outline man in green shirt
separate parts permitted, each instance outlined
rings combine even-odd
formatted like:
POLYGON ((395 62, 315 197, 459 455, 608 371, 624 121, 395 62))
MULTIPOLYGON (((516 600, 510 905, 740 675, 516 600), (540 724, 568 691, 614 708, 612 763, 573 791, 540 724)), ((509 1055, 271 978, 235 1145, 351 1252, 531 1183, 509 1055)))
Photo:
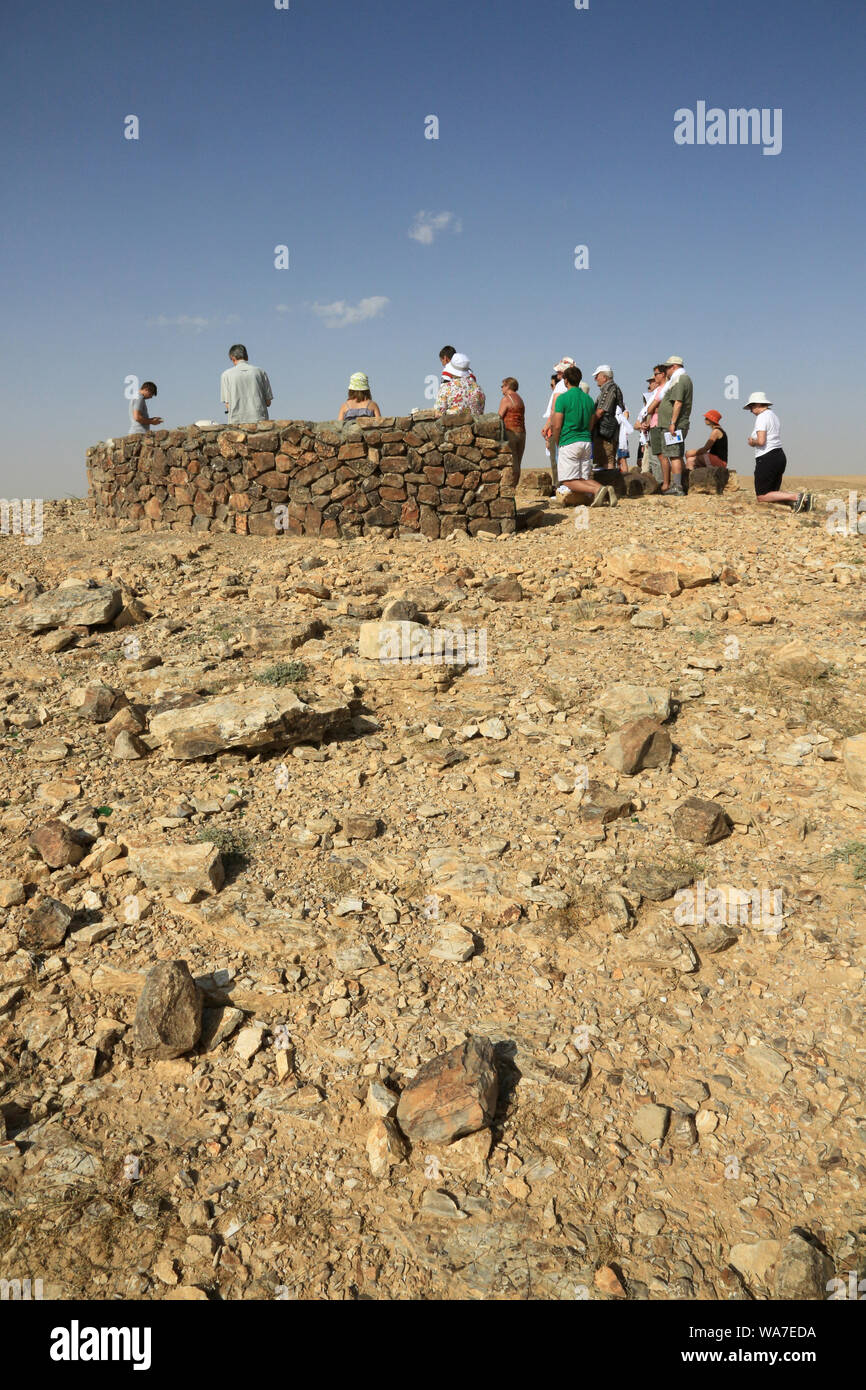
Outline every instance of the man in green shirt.
POLYGON ((561 505, 576 505, 582 496, 592 496, 591 506, 616 505, 617 499, 610 487, 602 486, 592 479, 592 457, 591 426, 595 411, 595 404, 586 392, 580 389, 582 375, 578 366, 567 367, 562 376, 567 390, 555 397, 550 418, 553 442, 559 446, 558 461, 559 486, 554 496, 561 505))
POLYGON ((662 445, 659 454, 663 477, 662 491, 675 496, 685 496, 682 486, 682 475, 685 441, 689 427, 693 396, 693 383, 684 370, 682 357, 670 356, 665 363, 668 384, 658 404, 658 427, 662 433, 662 445), (665 437, 681 431, 682 441, 675 443, 671 442, 665 437))

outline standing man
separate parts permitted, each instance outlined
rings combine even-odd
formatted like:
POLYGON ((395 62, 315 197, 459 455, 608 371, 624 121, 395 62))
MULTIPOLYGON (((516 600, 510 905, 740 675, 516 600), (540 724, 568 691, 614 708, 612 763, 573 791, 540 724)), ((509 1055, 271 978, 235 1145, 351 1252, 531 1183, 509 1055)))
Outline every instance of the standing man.
POLYGON ((661 432, 660 460, 663 474, 662 492, 681 497, 685 495, 682 485, 682 476, 685 442, 689 427, 693 396, 693 384, 691 378, 685 373, 683 359, 678 356, 671 356, 666 360, 665 367, 668 382, 658 402, 658 426, 661 432), (682 432, 682 441, 669 444, 664 435, 672 435, 678 432, 682 432))
POLYGON ((558 447, 553 438, 553 415, 555 399, 569 388, 563 378, 564 372, 569 368, 574 366, 574 360, 568 357, 563 357, 555 366, 551 379, 551 395, 543 418, 544 422, 541 433, 548 451, 550 463, 552 482, 555 496, 558 483, 558 470, 557 465, 558 447))
POLYGON ((162 417, 152 417, 148 414, 146 402, 157 395, 157 386, 152 381, 144 381, 130 401, 130 435, 149 433, 151 427, 163 423, 162 417))
POLYGON ((249 364, 246 346, 236 343, 228 352, 233 366, 222 373, 220 388, 221 399, 227 410, 229 424, 249 423, 269 419, 268 408, 273 398, 271 386, 267 375, 262 369, 249 364))
POLYGON ((652 377, 648 379, 649 392, 645 394, 645 405, 638 418, 645 428, 645 447, 643 463, 645 471, 649 471, 658 483, 664 482, 659 455, 659 450, 663 442, 661 432, 658 428, 658 404, 666 384, 667 370, 663 364, 658 364, 654 367, 652 377))
POLYGON ((592 421, 593 465, 594 471, 606 469, 616 469, 619 434, 619 422, 616 415, 617 407, 624 408, 624 401, 621 390, 615 381, 612 367, 602 363, 592 375, 600 389, 592 421))

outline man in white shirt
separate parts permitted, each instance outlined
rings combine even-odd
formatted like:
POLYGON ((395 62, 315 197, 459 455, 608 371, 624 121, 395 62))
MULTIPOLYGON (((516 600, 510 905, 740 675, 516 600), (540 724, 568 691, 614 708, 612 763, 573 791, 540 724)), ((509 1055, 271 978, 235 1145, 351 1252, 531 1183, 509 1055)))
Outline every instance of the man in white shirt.
POLYGON ((268 408, 273 398, 270 382, 265 372, 249 363, 245 346, 241 344, 234 344, 228 352, 233 365, 222 374, 220 386, 221 399, 227 410, 229 423, 249 423, 269 419, 268 408))

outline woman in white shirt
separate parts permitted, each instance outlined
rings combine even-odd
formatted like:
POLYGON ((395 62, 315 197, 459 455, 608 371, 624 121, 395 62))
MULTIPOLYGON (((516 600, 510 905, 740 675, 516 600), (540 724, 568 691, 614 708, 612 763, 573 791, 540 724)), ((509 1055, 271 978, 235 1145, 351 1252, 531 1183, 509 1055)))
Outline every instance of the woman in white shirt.
POLYGON ((755 465, 754 484, 757 501, 763 503, 777 503, 793 507, 795 512, 812 510, 813 498, 805 489, 796 493, 779 490, 786 467, 786 456, 781 443, 781 429, 779 420, 772 408, 772 403, 763 392, 754 392, 744 408, 755 416, 753 430, 747 442, 749 446, 755 449, 755 465))

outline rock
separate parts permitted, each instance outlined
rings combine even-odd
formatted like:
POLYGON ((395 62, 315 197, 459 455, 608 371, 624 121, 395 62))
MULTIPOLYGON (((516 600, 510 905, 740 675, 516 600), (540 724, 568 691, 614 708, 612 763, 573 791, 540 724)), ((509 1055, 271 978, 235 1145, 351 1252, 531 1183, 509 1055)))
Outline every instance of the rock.
POLYGON ((659 925, 639 927, 629 936, 625 950, 627 958, 635 964, 654 969, 674 970, 678 973, 691 973, 698 968, 698 959, 688 939, 676 928, 659 925))
POLYGON ((0 879, 0 907, 5 908, 16 906, 24 903, 26 898, 25 885, 21 880, 8 878, 0 879))
POLYGON ((365 622, 360 625, 358 654, 360 658, 383 662, 404 662, 419 658, 429 651, 431 637, 429 628, 416 622, 405 620, 365 622))
POLYGON ((30 912, 19 932, 19 941, 22 946, 28 949, 41 952, 58 946, 63 942, 74 915, 72 909, 56 898, 45 896, 32 905, 30 912))
POLYGON ((203 1008, 201 1026, 200 1044, 204 1051, 213 1051, 234 1032, 246 1016, 241 1009, 228 1006, 213 1007, 203 1008))
POLYGON ((491 717, 481 722, 478 727, 481 737, 496 741, 500 741, 506 739, 508 735, 508 730, 504 720, 499 717, 491 717))
POLYGON ((422 1066, 402 1094, 397 1111, 398 1123, 411 1142, 445 1143, 489 1126, 495 1113, 498 1096, 498 1080, 492 1044, 485 1039, 474 1036, 422 1066))
POLYGON ((147 836, 127 834, 121 837, 121 842, 127 846, 128 855, 126 867, 149 887, 169 890, 176 895, 201 893, 210 894, 217 892, 223 887, 225 875, 221 853, 215 845, 207 843, 187 845, 171 845, 153 841, 147 836))
POLYGON ((137 735, 123 730, 117 736, 112 747, 112 759, 120 761, 137 760, 147 755, 149 749, 137 735))
POLYGON ((772 1239, 765 1239, 750 1243, 744 1242, 732 1245, 729 1255, 729 1263, 747 1279, 755 1279, 762 1283, 768 1283, 769 1277, 779 1258, 781 1251, 781 1241, 772 1239))
POLYGON ((632 627, 640 629, 659 630, 663 629, 666 624, 666 616, 661 610, 641 609, 630 620, 632 627))
POLYGON ((834 1273, 833 1262, 794 1230, 789 1236, 782 1247, 775 1270, 773 1286, 774 1298, 781 1300, 802 1301, 824 1301, 827 1296, 827 1286, 834 1273))
POLYGON ((635 1228, 639 1234, 650 1237, 656 1236, 664 1229, 665 1219, 663 1212, 657 1209, 648 1209, 638 1213, 635 1219, 635 1228))
POLYGON ((524 596, 524 591, 516 578, 511 577, 504 579, 490 581, 484 587, 484 593, 497 602, 513 602, 520 601, 524 596))
MULTIPOLYGON (((406 622, 413 623, 418 617, 418 609, 415 603, 410 597, 396 596, 384 604, 381 615, 383 624, 390 624, 406 622)), ((374 659, 378 659, 377 655, 374 659)))
POLYGON ((678 837, 692 842, 707 845, 713 844, 730 835, 732 831, 732 824, 721 804, 692 796, 675 809, 672 818, 673 827, 678 837))
POLYGON ((612 1297, 624 1298, 628 1295, 613 1267, 606 1265, 596 1270, 593 1279, 595 1287, 601 1292, 612 1297))
POLYGON ((37 795, 42 799, 57 806, 63 806, 81 796, 81 784, 71 780, 60 778, 41 784, 37 789, 37 795))
POLYGON ((694 874, 689 870, 663 866, 640 866, 631 871, 626 880, 626 886, 653 902, 664 902, 675 896, 678 890, 689 886, 694 880, 694 874))
POLYGON ((142 1055, 154 1060, 170 1060, 190 1051, 196 1045, 201 1032, 202 998, 184 960, 159 961, 147 974, 136 1012, 133 1028, 133 1039, 136 1050, 142 1055))
POLYGON ((710 584, 717 577, 711 563, 705 556, 687 551, 672 553, 641 547, 628 547, 609 551, 606 557, 606 568, 611 577, 651 593, 675 595, 682 590, 710 584))
POLYGON ((256 1055, 263 1045, 265 1028, 260 1024, 255 1024, 241 1029, 236 1038, 232 1054, 242 1061, 248 1063, 256 1055))
POLYGON ((111 621, 120 612, 122 605, 121 590, 113 585, 63 587, 43 593, 17 613, 14 624, 19 630, 36 633, 59 627, 68 628, 101 626, 111 621))
POLYGON ((356 939, 347 939, 337 945, 335 952, 335 964, 338 971, 344 975, 352 976, 378 967, 380 963, 379 958, 365 937, 356 939))
POLYGON ((791 1064, 776 1050, 763 1043, 748 1045, 744 1050, 744 1060, 748 1066, 759 1074, 764 1082, 778 1088, 791 1070, 791 1064))
POLYGON ((670 1111, 667 1107, 656 1104, 646 1104, 638 1109, 634 1115, 633 1124, 635 1132, 645 1143, 649 1144, 662 1141, 667 1130, 670 1115, 670 1111))
POLYGON ((123 693, 101 682, 94 682, 84 687, 73 690, 69 698, 69 707, 81 718, 96 723, 107 723, 128 701, 123 693))
POLYGON ((672 746, 669 734, 655 719, 644 717, 625 725, 611 736, 604 750, 605 760, 618 771, 626 775, 633 775, 646 768, 668 767, 672 757, 672 746))
POLYGON ((32 745, 30 751, 30 755, 35 762, 46 763, 61 761, 66 757, 69 751, 69 747, 65 741, 59 737, 46 739, 32 745))
POLYGON ((384 1115, 368 1131, 366 1139, 366 1149, 371 1171, 375 1178, 387 1177, 391 1168, 403 1161, 407 1153, 407 1145, 394 1120, 384 1115))
POLYGON ((244 691, 231 696, 221 696, 150 714, 150 735, 173 759, 186 760, 204 757, 225 750, 239 748, 287 747, 294 743, 320 739, 349 720, 350 710, 345 701, 335 698, 321 699, 315 705, 303 703, 292 690, 278 688, 272 692, 244 691))
POLYGON ((593 780, 589 783, 580 805, 580 818, 586 821, 605 824, 629 814, 633 808, 633 802, 628 795, 610 790, 601 783, 593 780))
POLYGON ((40 827, 29 836, 28 843, 52 869, 78 864, 87 855, 87 849, 80 842, 75 832, 63 821, 55 819, 40 827))
POLYGON ((812 649, 798 640, 793 640, 773 652, 770 657, 770 666, 779 674, 804 682, 814 680, 826 675, 829 666, 812 649))
POLYGON ((399 1096, 388 1087, 377 1081, 372 1081, 368 1088, 366 1103, 367 1108, 370 1113, 382 1118, 392 1115, 395 1111, 399 1101, 399 1096))
POLYGON ((345 816, 341 827, 344 835, 348 840, 367 841, 375 839, 379 832, 380 822, 376 816, 358 813, 351 813, 345 816))
POLYGON ((866 731, 845 739, 842 748, 843 758, 846 775, 850 785, 859 791, 866 792, 866 731))
POLYGON ((444 923, 439 929, 438 937, 429 954, 436 959, 453 963, 461 963, 470 959, 475 951, 475 941, 472 933, 455 923, 444 923))
POLYGON ((671 716, 671 688, 659 687, 643 687, 623 682, 608 686, 593 703, 592 707, 604 729, 609 732, 620 730, 626 725, 642 718, 650 718, 662 724, 671 716))

